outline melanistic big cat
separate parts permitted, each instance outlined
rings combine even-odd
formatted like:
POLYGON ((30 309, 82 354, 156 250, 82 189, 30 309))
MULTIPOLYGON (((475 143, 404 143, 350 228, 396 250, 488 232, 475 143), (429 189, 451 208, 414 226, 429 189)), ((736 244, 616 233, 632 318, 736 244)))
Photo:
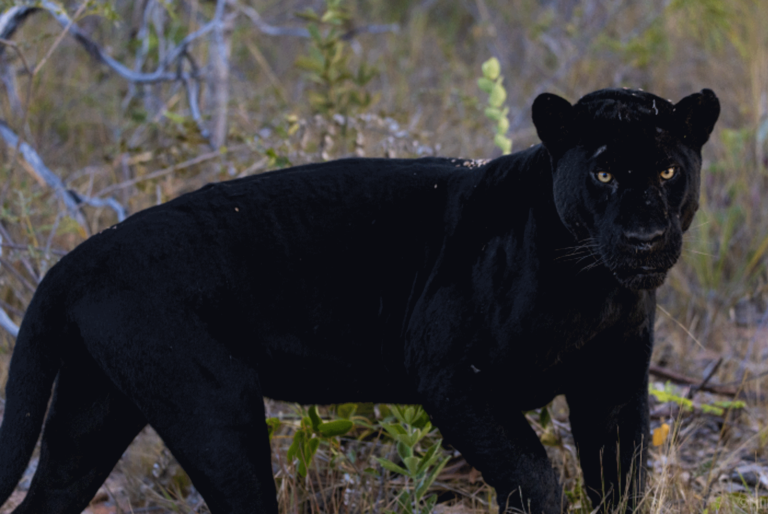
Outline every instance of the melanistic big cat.
POLYGON ((560 485, 541 443, 522 414, 565 394, 586 485, 594 505, 611 506, 623 495, 641 496, 648 431, 648 368, 653 342, 655 291, 680 255, 683 236, 698 207, 701 153, 720 111, 718 100, 709 89, 674 104, 643 91, 608 89, 590 93, 573 106, 556 95, 542 94, 533 104, 533 120, 543 144, 485 163, 443 158, 407 160, 351 159, 303 166, 211 185, 135 215, 84 242, 52 268, 38 288, 23 320, 11 363, 0 443, 0 503, 12 493, 32 454, 54 384, 53 398, 45 423, 39 464, 28 494, 14 514, 79 513, 87 505, 135 435, 149 422, 180 462, 214 513, 278 512, 262 396, 300 403, 382 402, 422 404, 444 436, 496 490, 500 506, 550 514, 566 509, 560 485))

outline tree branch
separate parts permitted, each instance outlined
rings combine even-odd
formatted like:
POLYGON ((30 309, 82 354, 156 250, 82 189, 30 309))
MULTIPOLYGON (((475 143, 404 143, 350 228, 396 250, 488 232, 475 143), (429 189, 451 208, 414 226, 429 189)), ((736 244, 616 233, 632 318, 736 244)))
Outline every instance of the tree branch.
POLYGON ((12 336, 15 338, 18 336, 19 328, 10 318, 4 309, 0 306, 0 327, 1 327, 12 336))
MULTIPOLYGON (((65 28, 65 33, 71 34, 86 50, 95 59, 103 63, 132 84, 149 84, 166 81, 182 81, 187 88, 190 110, 204 138, 209 139, 209 132, 204 129, 197 100, 197 90, 199 86, 194 82, 198 81, 198 70, 187 51, 190 44, 230 20, 215 19, 187 36, 164 57, 154 72, 144 73, 139 71, 141 63, 137 63, 137 70, 131 70, 104 52, 99 45, 89 38, 58 4, 50 0, 44 0, 35 6, 13 6, 0 15, 0 41, 9 39, 24 20, 31 14, 40 10, 48 12, 65 28), (182 64, 185 57, 193 66, 193 73, 184 72, 182 64), (172 72, 168 70, 175 62, 178 68, 172 72)), ((33 77, 43 63, 42 61, 34 68, 33 77)), ((4 45, 0 45, 0 56, 4 49, 4 45)))
POLYGON ((650 369, 650 373, 660 378, 666 379, 681 384, 695 386, 700 390, 728 396, 736 396, 739 392, 739 388, 733 386, 714 384, 710 384, 699 379, 687 376, 666 368, 651 364, 650 369))
POLYGON ((191 43, 214 29, 218 22, 214 20, 205 25, 195 32, 185 37, 175 48, 170 51, 154 72, 148 73, 137 72, 127 67, 110 56, 105 52, 72 21, 61 6, 49 0, 45 0, 33 7, 29 6, 16 6, 12 7, 0 15, 0 39, 9 39, 24 19, 34 12, 41 10, 48 12, 80 43, 92 57, 108 66, 122 77, 134 83, 153 83, 165 81, 174 81, 180 78, 176 73, 166 71, 186 50, 191 43))
MULTIPOLYGON (((96 206, 106 206, 111 208, 116 212, 119 222, 126 218, 126 211, 117 201, 111 198, 105 200, 86 197, 66 188, 63 181, 45 165, 37 152, 25 142, 21 142, 19 149, 20 154, 33 170, 35 175, 43 180, 45 184, 54 189, 55 194, 62 199, 72 216, 85 228, 85 220, 79 210, 79 204, 84 203, 96 206)), ((9 147, 15 148, 19 142, 18 136, 0 119, 0 135, 9 147)))

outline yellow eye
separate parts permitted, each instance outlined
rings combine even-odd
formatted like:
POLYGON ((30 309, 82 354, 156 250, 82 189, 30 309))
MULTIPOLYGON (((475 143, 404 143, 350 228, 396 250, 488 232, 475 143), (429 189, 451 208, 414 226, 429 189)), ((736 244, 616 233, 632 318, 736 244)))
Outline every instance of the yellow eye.
POLYGON ((668 180, 672 178, 675 175, 676 171, 676 167, 672 166, 661 172, 660 173, 661 178, 664 180, 668 180))
POLYGON ((609 173, 604 171, 598 171, 596 175, 599 181, 603 183, 609 183, 613 180, 613 176, 609 173))

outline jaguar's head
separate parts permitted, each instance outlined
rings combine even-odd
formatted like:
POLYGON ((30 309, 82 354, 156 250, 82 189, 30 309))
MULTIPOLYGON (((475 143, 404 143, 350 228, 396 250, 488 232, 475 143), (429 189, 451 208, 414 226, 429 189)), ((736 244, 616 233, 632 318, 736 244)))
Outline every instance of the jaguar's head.
POLYGON ((539 136, 552 159, 554 200, 561 221, 584 248, 589 248, 596 260, 610 270, 621 284, 630 289, 651 289, 662 285, 668 271, 681 255, 682 233, 689 228, 698 206, 702 146, 707 141, 720 112, 719 101, 713 92, 707 89, 687 97, 676 104, 646 92, 626 89, 605 89, 586 95, 574 105, 555 95, 546 93, 539 96, 533 104, 533 120, 539 136))

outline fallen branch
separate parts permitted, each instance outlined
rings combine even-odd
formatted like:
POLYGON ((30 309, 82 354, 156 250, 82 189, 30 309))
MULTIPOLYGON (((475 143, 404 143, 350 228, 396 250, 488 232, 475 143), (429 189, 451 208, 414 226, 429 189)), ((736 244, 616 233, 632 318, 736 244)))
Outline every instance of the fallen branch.
POLYGON ((649 370, 652 375, 681 384, 695 386, 699 390, 707 391, 713 393, 734 397, 740 394, 740 389, 734 386, 705 383, 700 379, 687 376, 660 366, 651 365, 649 370))

